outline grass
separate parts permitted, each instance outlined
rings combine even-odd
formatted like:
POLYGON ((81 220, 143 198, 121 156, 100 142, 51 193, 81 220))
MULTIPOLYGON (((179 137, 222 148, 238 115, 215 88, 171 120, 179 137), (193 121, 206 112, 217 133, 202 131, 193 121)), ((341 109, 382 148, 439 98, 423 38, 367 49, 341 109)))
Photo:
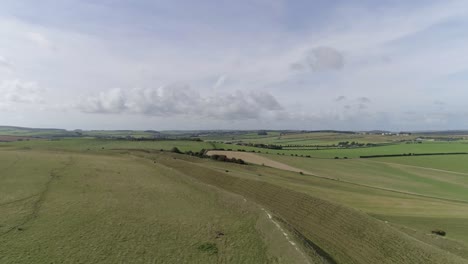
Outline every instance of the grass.
POLYGON ((223 164, 222 168, 211 164, 214 169, 220 170, 226 168, 230 170, 230 175, 267 182, 305 193, 309 195, 353 207, 395 225, 411 230, 410 234, 419 238, 424 238, 424 243, 431 243, 446 250, 459 255, 468 256, 468 203, 452 201, 446 199, 466 199, 466 187, 459 186, 466 183, 466 176, 447 174, 408 167, 395 167, 386 164, 364 160, 322 160, 272 155, 263 155, 263 157, 270 158, 307 171, 311 171, 317 175, 331 179, 302 175, 296 172, 281 171, 263 166, 236 167, 231 164, 223 164), (447 243, 443 243, 428 234, 433 230, 438 228, 448 231, 447 243), (434 184, 420 184, 420 176, 424 180, 433 178, 434 184), (442 189, 444 182, 452 188, 442 189), (420 219, 425 219, 425 225, 420 225, 420 219))
POLYGON ((83 138, 64 138, 66 139, 52 140, 37 140, 17 142, 0 143, 0 146, 3 146, 18 149, 18 148, 38 150, 64 150, 80 152, 107 152, 114 149, 131 149, 170 150, 174 147, 178 148, 182 151, 199 151, 202 149, 212 148, 212 145, 206 142, 202 142, 185 140, 167 140, 145 141, 133 141, 125 140, 105 139, 83 138))
POLYGON ((268 135, 260 136, 255 133, 249 133, 238 135, 227 135, 215 137, 209 137, 210 140, 258 143, 284 145, 320 145, 337 144, 338 142, 347 141, 351 142, 356 141, 362 143, 390 143, 405 140, 411 140, 416 138, 416 135, 410 136, 385 136, 374 134, 370 135, 332 132, 314 132, 298 133, 286 132, 281 134, 280 132, 268 132, 268 135))
POLYGON ((239 146, 234 144, 214 143, 215 147, 219 148, 237 150, 241 149, 247 151, 251 151, 272 154, 307 156, 308 155, 312 157, 332 159, 336 157, 341 158, 359 158, 360 156, 377 155, 399 154, 410 153, 433 153, 468 152, 468 144, 456 141, 458 142, 425 142, 421 144, 409 144, 401 143, 382 146, 355 148, 341 148, 325 149, 303 148, 299 148, 278 150, 252 147, 248 146, 239 146))
POLYGON ((406 158, 402 157, 386 158, 381 158, 375 159, 378 161, 401 164, 423 167, 464 173, 468 173, 468 166, 465 165, 468 164, 468 155, 450 155, 446 156, 423 156, 406 158))
MULTIPOLYGON (((463 175, 446 172, 436 171, 429 169, 377 162, 367 159, 360 159, 338 160, 330 159, 324 160, 272 155, 268 155, 264 154, 263 156, 292 166, 309 172, 316 175, 354 183, 405 192, 448 199, 468 201, 468 192, 465 191, 468 187, 468 175, 463 175)), ((451 155, 456 160, 460 158, 451 155)), ((408 160, 413 158, 409 156, 408 160)))
MULTIPOLYGON (((283 183, 273 180, 270 174, 264 177, 253 174, 241 176, 236 175, 236 171, 244 170, 246 166, 231 164, 230 174, 226 174, 219 170, 210 167, 216 163, 209 161, 204 161, 196 167, 198 160, 184 157, 189 163, 181 161, 178 155, 176 160, 171 158, 151 156, 159 162, 190 175, 199 180, 242 195, 268 208, 297 230, 302 235, 304 240, 313 248, 318 247, 330 256, 332 261, 339 263, 359 263, 364 260, 370 263, 403 263, 454 262, 458 261, 456 257, 439 255, 439 249, 420 242, 394 230, 382 222, 374 219, 361 212, 350 209, 317 197, 317 192, 313 196, 301 191, 294 190, 291 185, 287 186, 283 183)), ((262 173, 264 168, 258 167, 262 173)), ((295 181, 287 180, 291 183, 295 181)))
MULTIPOLYGON (((159 151, 176 147, 183 151, 195 151, 221 146, 217 143, 178 140, 158 141, 130 141, 83 138, 0 143, 0 263, 59 262, 113 263, 118 262, 215 263, 303 263, 306 257, 311 263, 321 263, 322 258, 339 263, 464 263, 460 257, 468 258, 468 207, 466 189, 468 182, 463 164, 465 156, 436 156, 364 159, 318 159, 276 155, 276 150, 254 149, 262 151, 262 156, 303 170, 303 174, 254 165, 241 165, 159 151), (448 232, 444 239, 428 234, 438 228, 448 232), (278 223, 299 248, 293 246, 278 227, 278 223), (460 173, 443 172, 438 170, 452 170, 460 173)), ((324 158, 340 155, 358 155, 364 151, 381 154, 409 151, 455 152, 468 146, 463 143, 425 142, 421 144, 403 144, 362 149, 340 149, 327 151, 303 150, 296 153, 319 154, 324 158)), ((245 136, 257 141, 261 136, 252 134, 245 136)), ((239 146, 225 145, 235 150, 239 146)))
MULTIPOLYGON (((119 155, 100 155, 28 150, 0 151, 1 166, 3 170, 0 180, 2 189, 0 201, 0 263, 78 263, 152 263, 156 262, 177 263, 290 263, 286 260, 289 256, 286 250, 279 251, 280 255, 269 252, 270 244, 280 244, 283 249, 290 246, 284 237, 276 236, 267 240, 262 238, 277 227, 260 219, 265 215, 255 205, 244 202, 241 198, 198 183, 171 168, 145 160, 119 155), (217 238, 217 231, 222 231, 225 235, 217 238)), ((296 256, 292 254, 291 259, 296 262, 296 256)))

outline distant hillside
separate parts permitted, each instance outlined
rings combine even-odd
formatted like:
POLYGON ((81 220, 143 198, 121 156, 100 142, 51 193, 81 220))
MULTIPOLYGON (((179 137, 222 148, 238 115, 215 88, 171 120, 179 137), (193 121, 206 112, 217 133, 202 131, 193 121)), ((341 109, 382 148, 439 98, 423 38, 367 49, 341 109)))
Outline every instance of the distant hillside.
POLYGON ((75 136, 76 133, 63 129, 49 128, 29 128, 25 127, 7 126, 0 126, 0 135, 11 136, 34 137, 42 137, 40 138, 49 137, 64 137, 75 136))
POLYGON ((150 130, 141 131, 129 130, 81 130, 79 129, 71 131, 71 130, 51 128, 30 128, 26 127, 6 126, 0 126, 0 136, 30 137, 35 138, 53 138, 76 137, 86 137, 109 138, 124 138, 128 137, 137 138, 157 138, 162 136, 158 131, 150 130))

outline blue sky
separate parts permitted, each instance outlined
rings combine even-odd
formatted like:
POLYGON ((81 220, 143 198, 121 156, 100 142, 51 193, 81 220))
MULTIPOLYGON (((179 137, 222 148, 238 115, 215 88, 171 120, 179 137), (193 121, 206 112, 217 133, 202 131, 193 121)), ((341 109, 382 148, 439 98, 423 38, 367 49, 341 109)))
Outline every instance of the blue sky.
POLYGON ((468 3, 464 1, 307 1, 263 0, 239 1, 199 1, 177 0, 173 1, 75 0, 4 0, 0 5, 0 122, 5 125, 98 129, 328 129, 364 130, 373 129, 409 130, 468 129, 468 110, 465 102, 468 97, 468 3))

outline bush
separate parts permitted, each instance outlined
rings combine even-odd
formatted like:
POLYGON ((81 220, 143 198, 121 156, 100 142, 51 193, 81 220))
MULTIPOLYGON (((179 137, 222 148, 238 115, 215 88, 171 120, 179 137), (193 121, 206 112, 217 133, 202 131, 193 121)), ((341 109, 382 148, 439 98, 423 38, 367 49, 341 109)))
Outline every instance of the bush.
POLYGON ((438 229, 435 230, 434 231, 433 229, 432 234, 435 234, 441 236, 445 236, 446 234, 446 232, 442 230, 438 229))
POLYGON ((219 161, 223 161, 224 162, 230 160, 224 155, 217 155, 217 156, 216 160, 219 161))
POLYGON ((216 244, 214 243, 206 242, 208 243, 201 244, 198 248, 198 250, 211 254, 216 254, 218 253, 218 249, 216 244))
POLYGON ((182 153, 177 147, 173 147, 171 150, 171 152, 181 154, 182 153))
POLYGON ((241 159, 237 159, 237 163, 240 164, 247 164, 241 159))

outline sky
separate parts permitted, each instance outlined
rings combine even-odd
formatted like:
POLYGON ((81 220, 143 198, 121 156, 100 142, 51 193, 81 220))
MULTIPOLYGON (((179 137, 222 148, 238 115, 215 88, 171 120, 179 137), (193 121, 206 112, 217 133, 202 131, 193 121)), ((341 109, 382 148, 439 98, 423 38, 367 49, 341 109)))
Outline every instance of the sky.
POLYGON ((263 0, 176 0, 170 1, 148 0, 2 0, 0 4, 0 125, 78 129, 152 129, 156 130, 243 129, 308 129, 367 130, 380 129, 396 131, 468 129, 468 0, 389 1, 263 0))

